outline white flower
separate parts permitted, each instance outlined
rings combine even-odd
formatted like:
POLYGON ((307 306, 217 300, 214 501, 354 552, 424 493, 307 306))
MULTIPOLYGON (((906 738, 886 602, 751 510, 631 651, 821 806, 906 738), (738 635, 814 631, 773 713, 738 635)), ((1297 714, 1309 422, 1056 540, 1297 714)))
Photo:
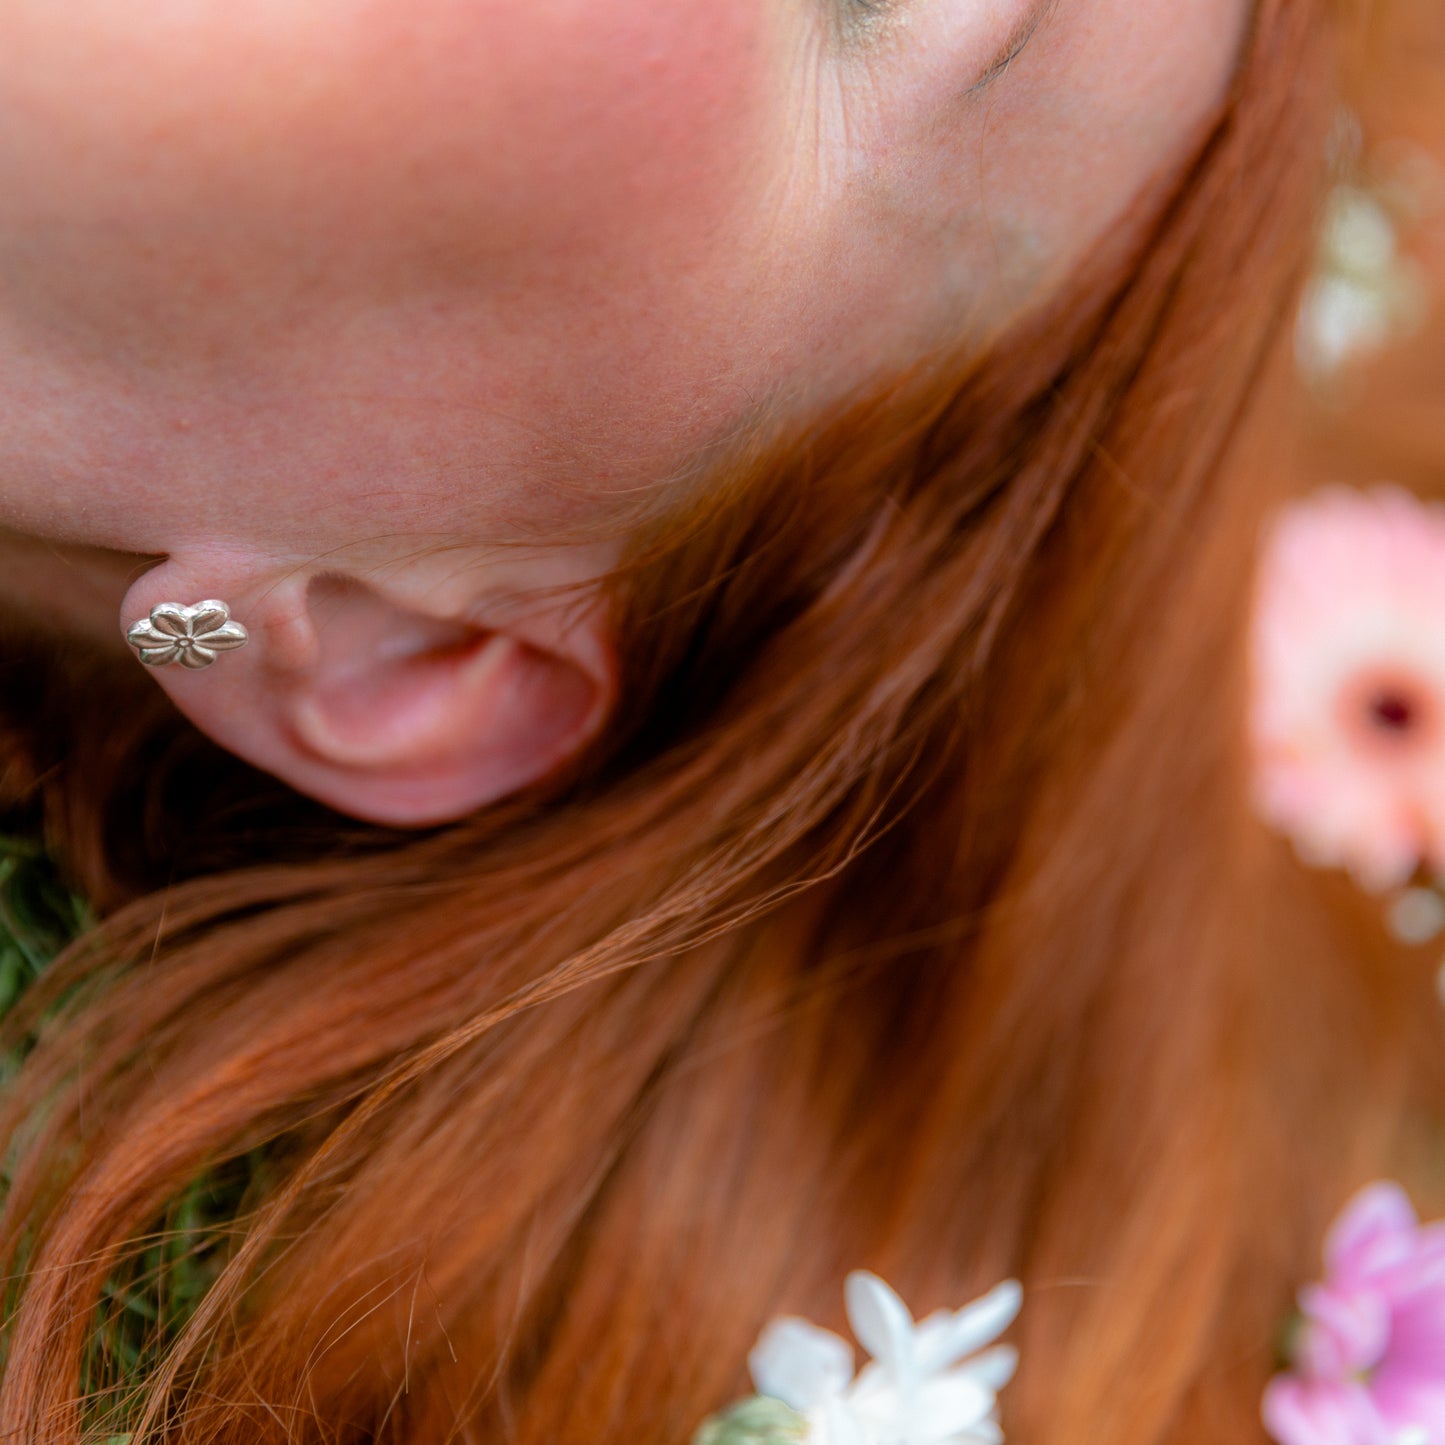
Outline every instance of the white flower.
POLYGON ((767 1326, 749 1357, 750 1371, 759 1394, 780 1400, 804 1416, 810 1426, 809 1445, 866 1445, 866 1440, 843 1401, 854 1374, 853 1350, 842 1338, 797 1317, 781 1317, 767 1326))
POLYGON ((1418 946, 1429 942, 1445 930, 1445 897, 1434 887, 1408 888, 1391 899, 1386 910, 1386 922, 1392 936, 1406 945, 1418 946))
POLYGON ((1419 266, 1402 252, 1396 220, 1379 197, 1359 187, 1341 184, 1330 196, 1322 235, 1317 269, 1302 301, 1296 332, 1296 354, 1308 379, 1324 380, 1352 361, 1378 351, 1419 324, 1427 307, 1426 287, 1419 266))
POLYGON ((809 1445, 996 1445, 1003 1437, 997 1420, 997 1392, 1013 1377, 1018 1355, 1009 1345, 986 1349, 1014 1320, 1023 1299, 1019 1285, 1010 1280, 957 1312, 942 1310, 916 1323, 897 1294, 876 1276, 860 1271, 849 1276, 846 1289, 849 1320, 858 1339, 873 1358, 855 1379, 852 1348, 836 1335, 796 1318, 779 1319, 766 1329, 748 1360, 759 1393, 780 1399, 804 1416, 809 1426, 809 1445))

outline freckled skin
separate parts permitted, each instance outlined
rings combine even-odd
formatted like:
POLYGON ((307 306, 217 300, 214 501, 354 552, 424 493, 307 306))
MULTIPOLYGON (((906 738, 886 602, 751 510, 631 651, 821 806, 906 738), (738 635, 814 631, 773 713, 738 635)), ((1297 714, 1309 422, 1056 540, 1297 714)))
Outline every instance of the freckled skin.
POLYGON ((492 539, 576 524, 612 493, 676 476, 704 444, 769 404, 806 409, 962 328, 994 325, 1048 290, 1190 137, 1228 81, 1245 0, 1066 0, 1018 62, 976 98, 961 96, 1027 8, 1023 0, 911 0, 886 36, 840 47, 823 0, 260 0, 242 7, 211 0, 0 0, 0 525, 76 543, 205 559, 223 552, 260 575, 322 553, 344 559, 407 555, 426 536, 492 539))

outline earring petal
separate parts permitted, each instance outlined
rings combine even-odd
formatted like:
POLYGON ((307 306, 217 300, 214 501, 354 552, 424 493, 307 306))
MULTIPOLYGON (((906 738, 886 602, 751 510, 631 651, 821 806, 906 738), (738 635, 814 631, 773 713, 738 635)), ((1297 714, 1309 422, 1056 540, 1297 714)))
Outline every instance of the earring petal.
POLYGON ((161 667, 176 661, 182 654, 184 650, 179 643, 172 641, 160 646, 146 646, 138 649, 140 660, 149 667, 161 667))
POLYGON ((161 648, 174 645, 176 638, 160 631, 151 624, 149 620, 135 622, 127 631, 127 640, 133 646, 139 648, 161 648))
POLYGON ((244 646, 249 639, 249 634, 243 625, 228 621, 222 626, 198 636, 197 642, 207 648, 216 651, 230 651, 244 646))
POLYGON ((162 603, 153 608, 150 615, 150 622, 160 633, 176 638, 185 638, 191 636, 189 610, 174 603, 162 603))
POLYGON ((198 670, 209 666, 215 661, 216 655, 203 645, 193 644, 180 650, 179 661, 182 666, 194 670, 198 670))
POLYGON ((230 610, 227 604, 217 599, 207 599, 188 608, 191 635, 197 637, 220 628, 229 622, 230 610))

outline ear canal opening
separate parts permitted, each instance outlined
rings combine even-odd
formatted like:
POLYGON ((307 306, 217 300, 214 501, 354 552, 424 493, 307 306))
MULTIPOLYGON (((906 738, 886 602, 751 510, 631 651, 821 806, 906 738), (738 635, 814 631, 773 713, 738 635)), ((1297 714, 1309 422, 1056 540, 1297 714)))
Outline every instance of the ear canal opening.
POLYGON ((307 704, 299 710, 309 723, 301 729, 314 746, 334 760, 346 755, 354 765, 378 764, 405 754, 409 747, 425 752, 446 727, 466 675, 486 665, 481 655, 490 651, 498 661, 508 644, 500 635, 454 619, 437 617, 394 603, 364 583, 334 574, 319 574, 308 585, 307 604, 318 644, 307 704))

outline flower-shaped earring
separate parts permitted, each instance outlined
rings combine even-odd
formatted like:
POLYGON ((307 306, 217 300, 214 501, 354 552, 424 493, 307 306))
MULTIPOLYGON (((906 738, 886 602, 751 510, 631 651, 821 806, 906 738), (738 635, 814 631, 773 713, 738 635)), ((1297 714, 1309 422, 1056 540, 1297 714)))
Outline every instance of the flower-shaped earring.
POLYGON ((209 598, 189 607, 165 601, 152 609, 148 620, 138 621, 128 629, 127 639, 143 663, 154 668, 174 663, 192 669, 209 667, 220 653, 243 647, 248 639, 247 628, 231 619, 227 603, 209 598))

